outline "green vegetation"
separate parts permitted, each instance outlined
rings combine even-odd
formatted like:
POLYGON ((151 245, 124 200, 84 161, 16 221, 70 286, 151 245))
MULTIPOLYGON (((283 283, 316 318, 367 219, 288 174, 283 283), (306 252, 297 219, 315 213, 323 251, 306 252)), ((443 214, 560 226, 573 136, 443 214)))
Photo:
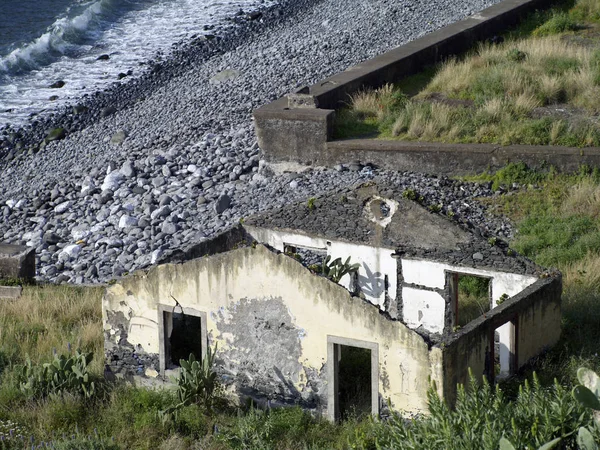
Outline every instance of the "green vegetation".
POLYGON ((597 26, 597 1, 580 0, 571 9, 557 8, 552 11, 535 15, 518 31, 508 35, 502 44, 482 44, 471 54, 461 59, 451 59, 435 69, 429 69, 394 86, 388 85, 378 89, 359 92, 351 97, 350 108, 341 111, 336 120, 336 137, 376 136, 385 139, 437 141, 460 143, 482 143, 552 145, 576 147, 600 146, 600 130, 594 117, 600 110, 600 42, 593 32, 597 26), (589 45, 591 39, 596 45, 589 45))
POLYGON ((339 257, 331 261, 331 256, 327 255, 323 261, 320 272, 322 275, 328 278, 335 283, 339 283, 342 277, 347 274, 351 275, 357 272, 361 265, 357 263, 353 264, 350 264, 350 256, 343 262, 339 257))
POLYGON ((545 266, 558 268, 563 274, 563 334, 560 343, 534 365, 543 383, 550 383, 554 377, 564 384, 572 383, 579 367, 584 366, 596 371, 600 370, 600 360, 597 343, 600 339, 600 256, 600 174, 598 170, 583 166, 577 174, 559 174, 551 167, 535 171, 522 164, 510 164, 494 174, 483 174, 469 179, 490 183, 501 195, 482 200, 493 212, 507 216, 517 224, 517 235, 510 245, 513 249, 545 266), (513 184, 520 189, 512 189, 513 184))
POLYGON ((475 276, 465 275, 460 275, 458 282, 458 327, 462 327, 481 315, 490 310, 491 304, 489 285, 489 279, 475 276))
MULTIPOLYGON (((509 401, 505 393, 498 387, 492 388, 485 380, 481 384, 472 378, 468 387, 458 389, 455 410, 450 410, 433 392, 429 393, 429 409, 431 416, 413 420, 407 427, 399 416, 395 416, 390 423, 391 432, 380 438, 384 448, 421 449, 498 449, 500 438, 504 437, 514 444, 516 448, 536 448, 556 438, 561 438, 566 448, 573 448, 574 440, 573 431, 592 424, 591 412, 580 405, 571 395, 569 391, 556 382, 545 388, 534 374, 532 382, 526 381, 520 386, 514 399, 509 401)), ((597 439, 600 434, 595 430, 597 439)))
POLYGON ((159 414, 164 421, 171 419, 173 414, 177 413, 183 408, 190 405, 201 405, 208 413, 212 413, 214 404, 221 393, 217 375, 214 369, 214 361, 216 350, 208 348, 207 353, 202 361, 197 361, 192 353, 188 360, 180 359, 181 372, 176 381, 177 385, 176 394, 177 400, 176 404, 159 413, 159 414))

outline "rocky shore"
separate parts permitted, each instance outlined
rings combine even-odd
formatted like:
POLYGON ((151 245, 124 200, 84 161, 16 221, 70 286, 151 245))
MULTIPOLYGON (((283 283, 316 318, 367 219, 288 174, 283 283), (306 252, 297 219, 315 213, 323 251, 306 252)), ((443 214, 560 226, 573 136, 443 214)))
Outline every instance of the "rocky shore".
POLYGON ((251 110, 267 102, 479 10, 495 2, 490 0, 432 0, 425 2, 378 0, 304 0, 287 2, 256 12, 238 14, 233 20, 239 25, 221 36, 201 37, 176 45, 172 56, 150 62, 143 74, 101 92, 18 131, 5 128, 0 134, 0 240, 36 247, 39 278, 49 282, 98 283, 158 262, 164 252, 196 243, 259 211, 264 211, 326 191, 378 178, 423 195, 425 203, 451 212, 463 223, 477 226, 491 235, 508 238, 512 233, 509 222, 490 217, 473 198, 492 195, 489 187, 409 173, 400 174, 349 163, 332 169, 313 168, 301 173, 274 175, 263 169, 251 117, 251 110), (63 128, 60 139, 47 140, 48 131, 63 128))

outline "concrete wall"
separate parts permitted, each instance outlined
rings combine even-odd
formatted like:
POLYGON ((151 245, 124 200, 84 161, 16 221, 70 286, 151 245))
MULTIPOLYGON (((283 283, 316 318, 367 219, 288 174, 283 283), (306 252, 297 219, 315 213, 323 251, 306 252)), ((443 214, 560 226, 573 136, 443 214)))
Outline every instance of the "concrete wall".
POLYGON ((326 166, 357 161, 396 171, 412 171, 442 175, 464 175, 487 170, 496 170, 511 162, 522 161, 532 167, 544 162, 566 172, 576 172, 581 165, 600 166, 600 148, 581 149, 564 147, 513 145, 504 147, 492 144, 452 144, 354 139, 330 142, 336 109, 345 105, 350 94, 366 87, 375 88, 387 83, 393 83, 441 61, 449 56, 465 52, 478 41, 497 35, 522 19, 528 12, 550 6, 553 2, 544 0, 505 0, 479 13, 336 74, 305 89, 320 109, 292 109, 285 97, 255 110, 254 115, 258 139, 265 158, 275 169, 279 165, 286 168, 290 162, 326 166))
POLYGON ((304 164, 310 164, 319 159, 321 154, 327 152, 327 142, 332 136, 335 113, 331 110, 323 109, 288 109, 286 99, 282 99, 262 107, 254 112, 254 121, 259 145, 261 149, 268 150, 265 154, 269 160, 295 161, 304 164))
MULTIPOLYGON (((506 296, 512 297, 538 281, 537 277, 470 267, 456 266, 437 262, 403 258, 401 262, 403 279, 403 286, 401 291, 403 318, 404 322, 411 328, 415 329, 421 326, 426 330, 433 333, 451 332, 454 325, 452 306, 449 302, 450 298, 447 273, 456 273, 484 277, 490 279, 490 309, 496 307, 498 300, 506 296)), ((500 362, 501 376, 508 376, 511 370, 510 351, 513 345, 513 330, 511 324, 507 324, 498 329, 499 346, 498 350, 500 362)), ((476 351, 470 356, 479 362, 479 351, 490 343, 468 343, 465 347, 465 351, 472 347, 476 351)))
POLYGON ((454 144, 366 139, 350 139, 327 142, 327 151, 320 153, 319 158, 313 162, 317 165, 330 166, 353 161, 399 171, 412 171, 435 174, 442 176, 466 175, 484 171, 500 169, 510 162, 523 162, 532 167, 537 167, 543 162, 565 172, 575 172, 583 165, 600 166, 600 148, 575 148, 551 146, 514 145, 504 146, 493 144, 454 144))
POLYGON ((35 259, 35 248, 29 247, 0 243, 0 279, 5 278, 31 279, 35 277, 36 272, 35 259))
POLYGON ((326 412, 327 394, 328 337, 332 336, 377 344, 379 365, 379 394, 383 400, 390 400, 394 408, 409 411, 423 411, 426 407, 426 394, 431 374, 438 379, 442 355, 436 350, 430 359, 428 347, 423 338, 400 322, 389 320, 372 305, 350 294, 346 289, 312 273, 291 257, 271 252, 260 244, 255 248, 247 247, 174 265, 170 264, 158 266, 146 272, 137 272, 107 289, 103 302, 104 327, 109 358, 119 346, 128 345, 141 354, 156 355, 160 349, 157 311, 160 304, 173 308, 175 298, 183 307, 206 313, 208 338, 211 346, 218 344, 218 358, 220 375, 231 390, 241 394, 271 399, 276 402, 297 402, 306 407, 326 412))
POLYGON ((495 306, 497 301, 505 294, 509 296, 514 296, 536 282, 539 278, 529 275, 524 275, 497 271, 472 267, 460 266, 454 266, 449 264, 438 262, 414 259, 402 258, 401 262, 404 281, 405 285, 416 285, 425 288, 443 290, 446 286, 446 276, 447 272, 451 272, 469 275, 491 278, 491 296, 495 306))
POLYGON ((479 381, 484 373, 486 353, 490 348, 494 330, 507 322, 517 321, 517 341, 514 350, 517 354, 515 370, 521 367, 534 357, 558 342, 561 331, 561 299, 562 283, 560 275, 556 275, 541 279, 479 318, 473 321, 457 332, 444 338, 438 346, 443 354, 443 386, 444 398, 450 403, 454 402, 457 383, 466 384, 468 380, 468 371, 469 367, 479 381))

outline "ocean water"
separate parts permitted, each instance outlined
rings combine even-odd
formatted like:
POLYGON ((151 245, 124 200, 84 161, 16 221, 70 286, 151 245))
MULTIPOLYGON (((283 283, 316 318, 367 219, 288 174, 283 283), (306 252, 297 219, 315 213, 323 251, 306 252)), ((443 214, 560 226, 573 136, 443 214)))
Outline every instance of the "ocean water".
POLYGON ((241 9, 247 13, 260 6, 268 6, 272 1, 258 0, 0 0, 0 128, 6 124, 23 126, 34 114, 43 114, 66 102, 73 103, 84 94, 93 92, 117 81, 118 74, 130 70, 134 73, 142 70, 139 64, 151 58, 160 50, 167 56, 172 44, 195 35, 213 33, 203 28, 208 24, 223 29, 231 25, 225 20, 241 9), (50 85, 60 80, 66 84, 61 89, 51 89, 50 85), (109 54, 109 60, 98 60, 99 55, 109 54))

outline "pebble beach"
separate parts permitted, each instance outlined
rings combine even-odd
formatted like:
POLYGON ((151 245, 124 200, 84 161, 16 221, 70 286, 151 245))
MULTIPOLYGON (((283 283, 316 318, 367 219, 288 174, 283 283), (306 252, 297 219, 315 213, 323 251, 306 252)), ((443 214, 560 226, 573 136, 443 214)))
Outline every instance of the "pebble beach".
POLYGON ((489 186, 450 180, 416 173, 396 173, 351 162, 331 168, 310 167, 299 173, 276 174, 266 168, 253 130, 252 111, 261 105, 455 21, 474 14, 496 2, 479 0, 417 2, 406 0, 291 0, 236 13, 225 26, 174 44, 169 54, 159 54, 128 76, 104 90, 85 96, 44 116, 36 116, 21 128, 0 125, 0 241, 35 247, 39 281, 90 284, 101 283, 159 262, 169 251, 207 240, 255 213, 267 211, 333 190, 373 179, 415 191, 424 197, 424 202, 451 214, 466 226, 505 239, 513 234, 509 221, 492 216, 474 199, 494 195, 489 186), (43 142, 50 129, 63 128, 65 138, 43 142))

